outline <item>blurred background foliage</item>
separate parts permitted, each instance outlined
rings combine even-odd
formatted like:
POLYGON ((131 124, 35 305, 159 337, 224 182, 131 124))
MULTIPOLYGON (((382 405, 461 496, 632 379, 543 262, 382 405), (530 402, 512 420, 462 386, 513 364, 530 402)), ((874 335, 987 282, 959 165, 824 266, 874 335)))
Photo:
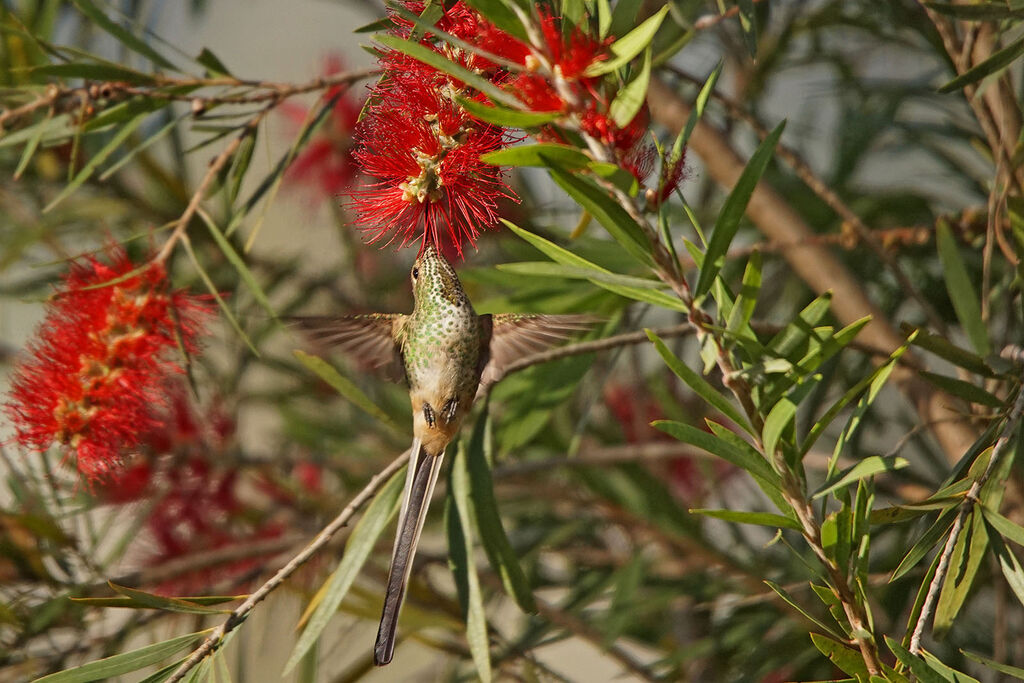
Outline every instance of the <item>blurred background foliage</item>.
MULTIPOLYGON (((136 477, 90 487, 77 482, 60 453, 24 454, 10 441, 0 449, 5 485, 0 505, 0 679, 23 680, 218 624, 225 616, 159 602, 151 596, 245 594, 281 566, 409 443, 407 393, 338 357, 331 360, 344 379, 332 388, 292 354, 308 346, 273 320, 275 315, 410 310, 407 270, 414 253, 363 246, 338 197, 358 174, 347 155, 364 82, 342 90, 317 79, 368 63, 351 50, 330 69, 309 63, 285 79, 229 60, 215 41, 203 52, 178 52, 176 38, 223 4, 214 0, 174 3, 5 0, 0 6, 0 356, 7 371, 69 259, 118 241, 141 261, 186 217, 190 249, 171 255, 174 286, 225 293, 221 323, 169 409, 167 432, 127 465, 136 477), (150 79, 164 58, 183 70, 172 83, 150 79), (206 190, 201 212, 190 206, 198 186, 206 190)), ((1024 10, 1012 1, 959 4, 850 0, 804 2, 677 0, 656 37, 650 102, 653 133, 670 146, 706 77, 720 59, 723 73, 689 144, 683 194, 665 207, 679 254, 695 235, 691 223, 711 227, 742 166, 769 129, 788 119, 779 149, 761 179, 772 196, 754 195, 721 275, 736 293, 752 253, 764 260, 753 326, 765 340, 828 289, 836 306, 811 323, 841 328, 868 312, 876 317, 852 345, 823 362, 795 418, 800 434, 901 343, 900 324, 930 331, 905 377, 886 386, 842 451, 840 469, 872 456, 906 459, 908 467, 880 474, 872 484, 875 510, 904 510, 965 475, 971 441, 990 427, 973 456, 993 443, 1017 393, 1012 364, 997 357, 1021 335, 1020 256, 1022 250, 1019 25, 1024 10), (1006 48, 1000 67, 951 92, 938 88, 1006 48)), ((478 569, 490 627, 490 661, 498 680, 613 680, 774 681, 846 678, 809 637, 830 614, 810 589, 822 572, 800 534, 695 515, 689 509, 772 510, 771 504, 745 472, 649 426, 664 418, 702 427, 714 409, 666 367, 644 337, 513 374, 496 387, 488 405, 494 433, 494 490, 503 525, 537 600, 537 614, 521 615, 480 551, 478 569), (802 613, 764 584, 778 583, 802 613)), ((385 532, 323 639, 290 675, 296 680, 462 680, 477 676, 448 556, 441 510, 431 516, 402 625, 408 636, 390 670, 372 671, 368 655, 391 543, 385 532)), ((685 331, 687 315, 621 297, 589 281, 542 268, 547 257, 508 229, 486 234, 459 272, 478 311, 596 312, 608 319, 592 338, 657 327, 674 354, 699 369, 701 345, 685 331)), ((979 553, 961 600, 926 647, 945 663, 986 681, 1011 679, 966 657, 964 650, 1022 668, 1020 591, 1000 564, 1019 551, 979 553)), ((921 556, 936 557, 964 488, 901 519, 873 518, 866 586, 875 632, 902 639, 930 569, 923 562, 892 581, 893 571, 930 528, 921 556)), ((334 568, 341 545, 336 541, 261 607, 202 675, 278 681, 301 611, 334 568)), ((522 202, 503 207, 508 220, 616 273, 649 277, 597 224, 582 228, 581 211, 538 169, 522 169, 512 180, 522 202)), ((383 15, 383 7, 324 2, 339 44, 354 41, 350 28, 383 15)), ((803 460, 811 492, 825 481, 840 419, 803 460)), ((1002 471, 1002 516, 1021 522, 1021 470, 1011 456, 1002 471)), ((231 40, 272 44, 275 26, 231 40)), ((639 15, 650 16, 662 3, 644 2, 639 15)), ((824 520, 839 509, 814 502, 824 520)), ((707 380, 724 392, 715 369, 707 380)))

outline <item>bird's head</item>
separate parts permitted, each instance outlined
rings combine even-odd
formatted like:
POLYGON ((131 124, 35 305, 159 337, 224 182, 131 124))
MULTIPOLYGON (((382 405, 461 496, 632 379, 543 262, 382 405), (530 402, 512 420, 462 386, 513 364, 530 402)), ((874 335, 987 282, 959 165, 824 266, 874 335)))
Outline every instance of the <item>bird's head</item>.
POLYGON ((414 263, 410 274, 412 286, 415 298, 418 302, 427 300, 446 301, 452 305, 458 306, 465 302, 466 298, 459 280, 453 267, 441 254, 433 244, 428 243, 414 263))

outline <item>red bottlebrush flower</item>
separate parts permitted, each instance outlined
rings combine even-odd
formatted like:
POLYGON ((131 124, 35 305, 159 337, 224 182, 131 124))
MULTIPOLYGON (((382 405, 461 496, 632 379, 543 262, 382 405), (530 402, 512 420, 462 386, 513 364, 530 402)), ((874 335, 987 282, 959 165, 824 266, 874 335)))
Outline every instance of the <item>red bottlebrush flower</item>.
POLYGON ((686 176, 686 167, 685 165, 687 149, 684 147, 678 157, 674 159, 670 157, 666 158, 663 162, 659 176, 658 188, 654 197, 653 202, 655 206, 659 205, 667 200, 686 176))
POLYGON ((112 249, 109 266, 92 256, 73 266, 64 279, 64 287, 51 300, 47 316, 29 347, 29 357, 15 369, 9 400, 5 407, 21 445, 42 452, 55 442, 65 446, 75 457, 77 469, 91 484, 116 470, 126 455, 139 447, 142 437, 159 422, 153 409, 164 401, 161 390, 167 377, 182 370, 170 356, 181 346, 188 352, 198 351, 197 339, 211 310, 205 302, 182 291, 167 291, 164 266, 153 262, 131 275, 136 268, 121 249, 112 249), (122 278, 113 285, 104 284, 122 278))
MULTIPOLYGON (((284 179, 291 184, 313 183, 323 195, 334 196, 339 194, 350 186, 358 174, 358 167, 355 163, 352 154, 354 145, 352 134, 363 104, 348 94, 348 85, 338 85, 331 88, 325 93, 323 101, 328 102, 336 97, 330 113, 320 130, 294 159, 284 179)), ((304 107, 287 102, 280 106, 285 115, 298 127, 307 121, 310 111, 304 107)), ((326 59, 324 74, 329 75, 342 71, 342 64, 339 58, 331 56, 326 59)))
POLYGON ((443 79, 424 76, 421 70, 384 79, 374 94, 380 99, 357 129, 358 146, 355 157, 365 172, 376 179, 351 194, 349 205, 356 213, 369 242, 400 240, 400 248, 423 233, 424 241, 444 246, 447 240, 459 256, 463 256, 463 242, 474 244, 481 230, 496 224, 498 200, 516 197, 504 181, 501 169, 480 161, 480 155, 502 148, 507 142, 503 129, 474 120, 450 98, 450 88, 443 79))

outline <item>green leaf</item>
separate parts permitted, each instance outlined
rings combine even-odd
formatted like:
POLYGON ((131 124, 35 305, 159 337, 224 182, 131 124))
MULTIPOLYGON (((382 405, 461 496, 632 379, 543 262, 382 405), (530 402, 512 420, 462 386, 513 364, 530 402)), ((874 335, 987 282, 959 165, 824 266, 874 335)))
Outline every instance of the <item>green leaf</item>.
POLYGON ((694 292, 695 299, 701 297, 709 291, 712 284, 724 264, 728 249, 737 231, 751 196, 773 155, 776 146, 785 126, 785 120, 773 130, 757 148, 725 202, 717 218, 694 292))
POLYGON ((18 164, 13 174, 13 179, 19 180, 35 153, 44 135, 49 128, 45 125, 38 125, 33 127, 34 132, 24 149, 18 164))
POLYGON ((866 665, 860 652, 840 643, 833 639, 816 633, 810 633, 810 637, 815 647, 837 667, 844 672, 860 680, 868 675, 866 665))
POLYGON ((625 65, 642 52, 649 47, 669 9, 666 5, 638 26, 616 41, 610 47, 611 59, 595 62, 588 66, 584 72, 584 76, 591 77, 598 76, 609 73, 625 65))
POLYGON ((603 41, 608 35, 612 24, 613 16, 613 12, 611 8, 609 0, 597 0, 598 34, 599 39, 603 41))
POLYGON ((593 161, 590 157, 574 147, 552 143, 538 143, 527 145, 515 146, 487 153, 480 156, 481 161, 498 166, 514 166, 550 167, 553 162, 559 164, 565 168, 586 168, 593 161))
POLYGON ((592 268, 549 262, 516 262, 518 263, 498 264, 494 266, 500 271, 521 275, 543 277, 553 277, 565 279, 580 279, 598 281, 623 287, 657 290, 666 287, 662 281, 651 278, 646 278, 623 275, 603 270, 596 266, 592 268))
POLYGON ((397 431, 398 428, 387 414, 380 408, 350 380, 342 375, 331 365, 319 357, 308 354, 300 350, 294 350, 293 354, 303 365, 332 387, 341 395, 368 414, 397 431))
POLYGON ((677 357, 672 352, 655 333, 647 328, 646 333, 665 362, 669 369, 697 394, 712 406, 748 433, 753 433, 748 421, 729 399, 717 390, 700 375, 691 369, 677 357))
MULTIPOLYGON (((231 610, 210 608, 186 599, 160 596, 113 583, 108 581, 108 585, 114 590, 132 601, 132 606, 157 609, 167 611, 197 614, 222 614, 231 612, 231 610)), ((230 600, 236 598, 226 598, 230 600)))
POLYGON ((498 28, 525 42, 530 42, 522 21, 516 14, 513 8, 516 4, 523 5, 515 0, 465 0, 465 3, 479 12, 498 28))
MULTIPOLYGON (((735 432, 723 425, 707 418, 705 423, 715 436, 730 445, 747 453, 748 457, 757 460, 764 460, 762 454, 735 432)), ((784 515, 790 515, 792 508, 785 500, 781 492, 781 486, 778 478, 769 480, 752 474, 753 479, 764 493, 784 515)))
POLYGON ((1003 537, 1019 545, 1024 546, 1024 528, 986 506, 982 506, 982 512, 987 522, 1003 537))
POLYGON ((969 402, 995 408, 1002 408, 1005 402, 975 384, 963 380, 921 370, 919 374, 925 379, 949 394, 969 402))
POLYGON ((206 636, 212 629, 184 635, 127 652, 109 657, 36 679, 35 683, 84 683, 105 680, 157 664, 179 651, 194 644, 201 638, 206 636))
POLYGON ((747 329, 756 305, 762 282, 762 258, 760 250, 755 249, 748 260, 743 277, 740 291, 729 315, 727 325, 727 331, 734 335, 740 335, 743 330, 747 329))
POLYGON ((859 480, 884 472, 892 472, 908 466, 910 461, 897 456, 869 456, 851 467, 839 473, 834 480, 825 482, 819 490, 812 496, 812 500, 816 500, 836 490, 859 480))
POLYGON ((721 458, 742 469, 758 476, 775 486, 779 487, 779 477, 764 458, 752 456, 748 451, 738 448, 711 434, 686 423, 664 420, 652 422, 653 426, 681 441, 693 445, 721 458))
POLYGON ((943 585, 936 604, 933 626, 933 635, 940 639, 948 632, 965 601, 985 557, 988 544, 988 539, 982 514, 976 507, 971 513, 969 522, 964 525, 957 538, 943 585))
POLYGON ((556 183, 586 210, 596 218, 622 247, 642 264, 649 266, 653 264, 649 243, 642 229, 623 207, 592 181, 578 176, 555 166, 550 166, 549 172, 556 183))
POLYGON ((950 81, 937 90, 941 93, 949 93, 975 83, 990 75, 997 73, 1007 67, 1024 53, 1024 36, 1009 45, 993 54, 989 58, 950 81))
POLYGON ((940 13, 967 21, 997 21, 1007 19, 1024 19, 1024 8, 1012 8, 1007 6, 1005 2, 979 2, 972 4, 957 4, 945 2, 922 2, 926 7, 940 13))
POLYGON ((174 130, 187 118, 192 115, 189 111, 177 117, 170 120, 154 133, 141 142, 125 152, 118 160, 106 168, 100 175, 98 179, 102 181, 106 180, 134 159, 140 153, 144 151, 165 137, 174 130))
POLYGON ((895 581, 904 575, 920 562, 946 535, 953 525, 954 507, 943 512, 924 535, 916 542, 903 558, 891 576, 890 582, 895 581))
POLYGON ((889 648, 901 663, 908 668, 913 675, 922 683, 947 683, 947 680, 941 675, 930 667, 925 660, 912 654, 897 641, 885 635, 885 640, 889 648))
MULTIPOLYGON (((139 608, 150 608, 154 605, 141 602, 132 597, 121 596, 119 597, 102 597, 94 598, 88 597, 82 598, 74 597, 70 598, 73 602, 93 607, 138 609, 139 608)), ((161 596, 152 596, 162 600, 168 599, 186 603, 190 606, 196 605, 203 606, 222 604, 226 602, 236 601, 245 599, 247 595, 236 595, 232 596, 195 596, 168 598, 161 596)))
POLYGON ((789 517, 771 513, 730 510, 694 509, 689 509, 690 514, 697 514, 731 522, 789 529, 801 531, 802 527, 798 521, 789 517))
POLYGON ((41 76, 48 76, 63 79, 81 78, 86 80, 105 81, 123 81, 128 83, 149 85, 155 82, 153 76, 124 67, 112 64, 88 62, 67 62, 41 65, 29 68, 29 73, 32 77, 41 76))
MULTIPOLYGON (((534 128, 548 124, 562 117, 564 113, 559 111, 545 112, 529 112, 498 106, 491 106, 463 96, 457 96, 458 104, 475 118, 488 123, 506 127, 527 129, 534 128)), ((522 148, 520 147, 514 147, 504 150, 488 154, 496 154, 522 148)))
POLYGON ((939 335, 933 334, 924 329, 902 324, 901 328, 904 333, 916 332, 913 344, 934 354, 956 366, 986 377, 993 378, 998 375, 986 362, 983 358, 974 353, 953 344, 946 338, 939 335))
POLYGON ((231 72, 221 60, 208 47, 203 47, 200 53, 195 59, 196 62, 205 67, 210 74, 216 76, 232 76, 231 72))
POLYGON ((471 655, 481 681, 489 682, 492 676, 486 616, 476 568, 472 561, 472 545, 470 487, 467 463, 468 458, 466 440, 460 440, 450 473, 450 497, 452 502, 446 506, 449 544, 449 565, 454 575, 466 624, 466 635, 471 655))
POLYGON ((900 357, 905 353, 916 337, 912 334, 908 340, 891 354, 886 362, 876 368, 872 373, 855 384, 818 419, 810 430, 801 447, 801 454, 806 454, 821 435, 845 407, 867 388, 869 392, 858 405, 858 408, 848 421, 843 433, 837 443, 835 452, 838 453, 859 425, 860 421, 887 381, 900 357))
POLYGON ((47 204, 43 211, 48 212, 79 188, 125 141, 130 136, 134 133, 148 116, 148 112, 137 116, 118 130, 104 146, 94 154, 70 182, 65 185, 55 198, 47 204))
POLYGON ((957 245, 948 224, 944 221, 939 221, 936 230, 936 238, 939 256, 942 263, 946 288, 958 318, 977 353, 984 357, 991 351, 985 324, 981 316, 979 301, 975 288, 971 282, 957 245))
POLYGON ((964 673, 954 669, 942 662, 934 655, 927 651, 922 649, 921 655, 930 667, 952 683, 980 683, 977 679, 964 673))
POLYGON ((293 650, 283 672, 287 674, 301 662, 307 652, 315 643, 348 592, 359 572, 375 546, 379 537, 397 511, 406 476, 404 468, 391 477, 371 502, 350 535, 344 553, 338 566, 318 596, 320 598, 293 650))
POLYGON ((1008 585, 1020 603, 1024 606, 1024 571, 1013 552, 1008 549, 997 531, 986 519, 986 530, 989 541, 992 547, 993 554, 998 560, 1000 567, 1008 585))
POLYGON ((112 20, 98 7, 90 0, 71 0, 77 9, 95 24, 110 34, 126 47, 135 52, 150 59, 156 64, 167 69, 177 70, 177 67, 149 45, 144 39, 138 37, 112 20))
POLYGON ((231 263, 256 300, 272 319, 276 319, 276 314, 267 296, 251 271, 209 215, 204 210, 199 210, 199 214, 214 240, 227 260, 231 263))
POLYGON ((762 432, 762 439, 763 449, 766 454, 774 454, 782 434, 794 420, 798 406, 787 397, 782 397, 772 407, 765 419, 762 432))
POLYGON ((754 4, 754 0, 738 0, 737 4, 739 21, 746 47, 751 58, 756 58, 757 50, 757 28, 754 4))
POLYGON ((673 158, 678 158, 687 144, 694 128, 703 115, 707 104, 713 94, 715 86, 724 66, 724 61, 720 60, 708 76, 700 90, 688 117, 686 125, 677 137, 673 145, 672 154, 673 158))
POLYGON ((234 330, 254 355, 259 356, 259 352, 240 324, 233 312, 227 305, 218 289, 204 268, 196 255, 189 238, 185 235, 181 242, 185 248, 190 260, 207 289, 214 298, 225 317, 234 330))
POLYGON ((637 75, 619 91, 609 106, 609 115, 617 126, 624 128, 635 118, 645 103, 651 72, 651 51, 649 46, 644 52, 642 67, 637 75))
POLYGON ((616 284, 610 280, 613 273, 563 248, 544 238, 522 229, 505 219, 500 219, 509 229, 558 263, 574 268, 590 269, 597 273, 594 278, 586 278, 592 283, 621 296, 649 303, 681 312, 686 312, 686 308, 678 298, 661 291, 616 284))
POLYGON ((960 651, 968 658, 977 662, 993 670, 1024 680, 1024 668, 1015 667, 998 662, 982 655, 961 649, 960 651))
POLYGON ((847 639, 834 628, 827 625, 816 617, 812 615, 796 602, 794 598, 781 586, 769 580, 762 581, 768 586, 788 604, 823 631, 837 640, 845 640, 847 639))
POLYGON ((493 438, 491 432, 491 416, 486 405, 474 427, 468 449, 468 471, 470 482, 470 493, 476 525, 483 547, 494 570, 500 577, 507 593, 512 597, 524 612, 535 613, 537 608, 530 585, 519 563, 519 558, 510 543, 504 529, 495 497, 492 474, 493 458, 493 438))
POLYGON ((462 66, 451 61, 439 52, 417 42, 413 42, 394 35, 384 34, 377 34, 374 39, 380 44, 407 55, 457 79, 485 94, 494 102, 501 103, 513 108, 519 109, 523 108, 522 102, 485 78, 462 66))

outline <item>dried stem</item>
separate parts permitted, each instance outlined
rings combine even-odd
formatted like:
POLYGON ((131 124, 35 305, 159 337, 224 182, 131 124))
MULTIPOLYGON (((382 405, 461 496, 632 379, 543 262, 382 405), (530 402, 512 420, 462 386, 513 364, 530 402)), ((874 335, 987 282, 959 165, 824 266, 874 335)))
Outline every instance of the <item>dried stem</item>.
MULTIPOLYGON (((973 483, 960 504, 958 512, 948 536, 912 634, 909 649, 911 653, 918 654, 921 649, 921 643, 926 623, 932 615, 936 600, 948 573, 950 561, 958 538, 968 517, 978 502, 981 490, 1007 452, 1014 448, 1016 431, 1024 414, 1024 386, 1019 391, 1015 401, 1007 416, 1001 433, 995 444, 989 462, 984 471, 973 483)), ((1019 362, 1022 357, 1016 348, 1003 353, 1019 362)))
POLYGON ((226 635, 240 625, 255 607, 294 573, 300 567, 329 542, 335 533, 347 525, 350 520, 360 507, 373 497, 386 481, 406 463, 409 457, 408 450, 373 477, 336 518, 325 527, 307 546, 261 586, 230 614, 178 668, 167 680, 167 683, 174 683, 181 680, 206 657, 212 654, 222 643, 226 635))

